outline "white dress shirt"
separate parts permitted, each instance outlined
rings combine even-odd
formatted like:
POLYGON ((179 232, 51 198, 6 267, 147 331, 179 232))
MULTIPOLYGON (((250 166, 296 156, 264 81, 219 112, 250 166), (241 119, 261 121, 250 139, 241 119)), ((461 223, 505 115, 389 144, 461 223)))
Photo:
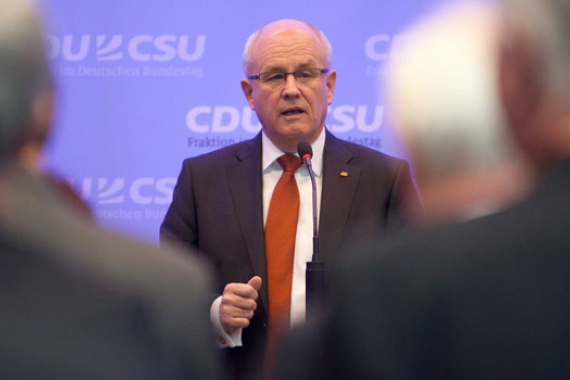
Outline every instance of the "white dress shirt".
MULTIPOLYGON (((305 281, 306 263, 312 259, 313 246, 312 186, 308 170, 304 164, 295 172, 295 177, 299 191, 300 200, 295 249, 292 283, 290 316, 291 326, 305 322, 305 281)), ((263 208, 263 222, 265 228, 270 202, 274 189, 284 171, 276 160, 285 153, 278 149, 262 131, 262 186, 263 208)), ((228 335, 223 329, 219 316, 219 309, 221 302, 221 295, 213 303, 210 310, 211 323, 220 337, 219 348, 242 346, 241 335, 243 329, 239 329, 228 335)), ((317 188, 317 215, 319 215, 322 183, 324 142, 326 135, 324 129, 319 136, 311 145, 313 152, 312 166, 315 176, 317 188)), ((264 282, 261 286, 267 286, 264 282)))

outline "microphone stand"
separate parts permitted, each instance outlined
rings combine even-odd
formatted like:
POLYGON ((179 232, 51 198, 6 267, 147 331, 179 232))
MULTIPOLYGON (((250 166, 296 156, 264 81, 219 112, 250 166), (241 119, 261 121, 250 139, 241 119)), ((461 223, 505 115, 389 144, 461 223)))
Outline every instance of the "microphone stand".
POLYGON ((325 294, 325 271, 324 262, 320 261, 319 246, 318 220, 317 215, 317 188, 314 173, 312 169, 311 158, 311 154, 305 154, 302 157, 308 169, 312 186, 312 200, 313 222, 313 253, 311 262, 307 262, 306 271, 306 312, 307 320, 312 320, 323 306, 325 294))

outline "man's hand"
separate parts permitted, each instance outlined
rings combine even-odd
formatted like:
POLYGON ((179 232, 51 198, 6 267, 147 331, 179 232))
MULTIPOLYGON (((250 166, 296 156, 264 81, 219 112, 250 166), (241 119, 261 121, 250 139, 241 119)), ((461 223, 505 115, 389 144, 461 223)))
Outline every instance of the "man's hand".
POLYGON ((257 306, 256 301, 258 297, 258 292, 262 283, 260 276, 254 276, 249 280, 247 284, 239 283, 230 283, 225 286, 219 311, 220 315, 220 319, 222 326, 227 333, 231 333, 240 328, 245 328, 249 326, 250 321, 253 316, 257 306))

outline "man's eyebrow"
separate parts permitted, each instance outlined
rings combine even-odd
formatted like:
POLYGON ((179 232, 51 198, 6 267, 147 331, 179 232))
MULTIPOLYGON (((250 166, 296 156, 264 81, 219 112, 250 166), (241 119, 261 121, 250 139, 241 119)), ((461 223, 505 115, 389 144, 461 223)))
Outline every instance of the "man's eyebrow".
POLYGON ((287 71, 283 69, 283 66, 277 65, 271 65, 267 67, 262 71, 265 72, 282 72, 287 71))
POLYGON ((312 61, 304 63, 303 63, 297 66, 299 68, 297 69, 311 68, 319 66, 314 62, 312 61))
MULTIPOLYGON (((267 72, 285 72, 288 71, 284 69, 284 66, 280 65, 268 65, 262 72, 266 73, 267 72)), ((300 69, 318 67, 318 65, 312 61, 308 62, 305 62, 300 64, 296 66, 294 70, 296 71, 300 69)))

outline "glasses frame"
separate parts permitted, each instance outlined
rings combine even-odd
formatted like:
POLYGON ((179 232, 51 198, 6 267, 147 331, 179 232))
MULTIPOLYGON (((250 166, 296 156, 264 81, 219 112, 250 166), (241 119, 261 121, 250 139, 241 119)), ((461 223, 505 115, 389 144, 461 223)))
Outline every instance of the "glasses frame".
POLYGON ((296 81, 298 82, 297 74, 299 71, 308 70, 319 70, 320 72, 320 76, 322 76, 326 74, 331 70, 327 68, 302 68, 304 69, 299 69, 293 72, 277 72, 279 71, 272 72, 268 72, 260 73, 256 75, 249 75, 248 74, 247 79, 252 80, 259 80, 261 84, 265 82, 261 82, 261 76, 267 74, 284 74, 283 84, 284 83, 285 83, 288 75, 293 75, 296 81))

